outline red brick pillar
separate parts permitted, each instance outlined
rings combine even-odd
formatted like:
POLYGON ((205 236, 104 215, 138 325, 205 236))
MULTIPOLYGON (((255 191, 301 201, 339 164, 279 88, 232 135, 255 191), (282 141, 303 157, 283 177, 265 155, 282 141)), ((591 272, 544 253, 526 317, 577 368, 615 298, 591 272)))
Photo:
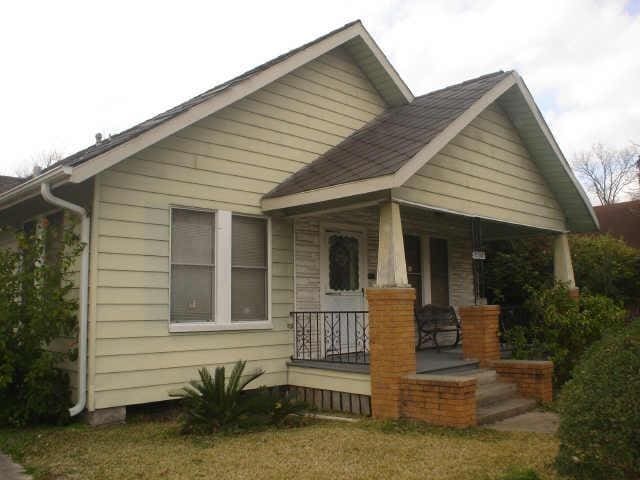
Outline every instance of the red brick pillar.
POLYGON ((373 418, 386 419, 396 419, 400 417, 400 399, 401 380, 405 375, 416 373, 415 334, 414 303, 416 291, 412 288, 368 288, 366 291, 369 309, 370 368, 371 386, 371 409, 373 418))
POLYGON ((466 358, 479 360, 481 367, 489 366, 491 362, 500 359, 499 332, 499 324, 500 306, 496 305, 479 305, 475 306, 461 307, 459 310, 462 326, 462 344, 464 357, 466 358))

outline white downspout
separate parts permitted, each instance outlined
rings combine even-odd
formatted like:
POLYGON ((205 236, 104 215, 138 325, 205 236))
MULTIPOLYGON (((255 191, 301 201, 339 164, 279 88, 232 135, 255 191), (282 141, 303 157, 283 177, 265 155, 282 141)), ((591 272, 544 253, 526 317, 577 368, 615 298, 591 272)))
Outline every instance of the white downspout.
POLYGON ((46 202, 71 211, 75 213, 81 217, 81 231, 80 240, 83 245, 81 257, 80 288, 79 302, 80 310, 79 332, 78 365, 78 396, 77 403, 69 409, 70 416, 75 416, 81 413, 85 409, 86 403, 87 343, 88 305, 89 263, 90 218, 84 208, 53 195, 50 189, 50 185, 45 182, 41 184, 41 195, 46 202))

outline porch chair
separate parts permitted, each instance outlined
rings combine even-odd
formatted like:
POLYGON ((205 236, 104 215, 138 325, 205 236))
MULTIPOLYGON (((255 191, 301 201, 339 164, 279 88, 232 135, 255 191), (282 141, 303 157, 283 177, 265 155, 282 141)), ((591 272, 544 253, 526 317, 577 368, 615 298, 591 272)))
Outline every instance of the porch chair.
POLYGON ((416 350, 424 349, 431 345, 427 344, 431 340, 439 352, 444 338, 451 339, 455 333, 455 340, 452 344, 448 340, 444 346, 453 348, 457 346, 460 341, 461 333, 460 322, 453 306, 442 306, 430 304, 415 308, 415 313, 417 333, 417 339, 416 350))

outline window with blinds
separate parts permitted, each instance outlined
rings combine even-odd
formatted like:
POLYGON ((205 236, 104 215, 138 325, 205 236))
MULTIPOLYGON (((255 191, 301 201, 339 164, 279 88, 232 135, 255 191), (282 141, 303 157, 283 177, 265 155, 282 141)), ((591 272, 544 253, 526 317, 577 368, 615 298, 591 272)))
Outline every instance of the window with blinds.
POLYGON ((215 213, 209 212, 179 209, 172 209, 171 228, 171 321, 176 323, 185 322, 209 322, 215 320, 215 296, 214 292, 215 284, 215 213))
POLYGON ((177 207, 171 209, 171 228, 170 331, 177 332, 200 330, 250 329, 271 328, 268 303, 269 273, 269 226, 267 218, 236 214, 225 210, 210 211, 194 210, 177 207))
POLYGON ((238 215, 232 215, 232 234, 231 295, 231 321, 264 321, 268 319, 267 308, 268 268, 268 244, 267 240, 268 232, 267 220, 262 218, 238 215))

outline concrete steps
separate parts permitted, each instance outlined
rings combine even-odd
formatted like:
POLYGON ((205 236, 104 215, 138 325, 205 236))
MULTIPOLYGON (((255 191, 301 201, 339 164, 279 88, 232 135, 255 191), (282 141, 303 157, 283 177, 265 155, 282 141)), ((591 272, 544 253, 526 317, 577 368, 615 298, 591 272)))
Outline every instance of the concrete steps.
POLYGON ((522 414, 532 410, 536 408, 537 404, 537 400, 518 397, 516 397, 482 407, 477 407, 476 416, 478 426, 479 425, 484 425, 496 422, 522 414))
POLYGON ((537 400, 521 397, 518 393, 517 384, 498 381, 496 370, 478 368, 473 366, 467 366, 461 368, 451 369, 440 371, 435 374, 462 376, 460 377, 472 377, 476 379, 476 418, 478 426, 493 423, 525 413, 536 408, 537 400))

